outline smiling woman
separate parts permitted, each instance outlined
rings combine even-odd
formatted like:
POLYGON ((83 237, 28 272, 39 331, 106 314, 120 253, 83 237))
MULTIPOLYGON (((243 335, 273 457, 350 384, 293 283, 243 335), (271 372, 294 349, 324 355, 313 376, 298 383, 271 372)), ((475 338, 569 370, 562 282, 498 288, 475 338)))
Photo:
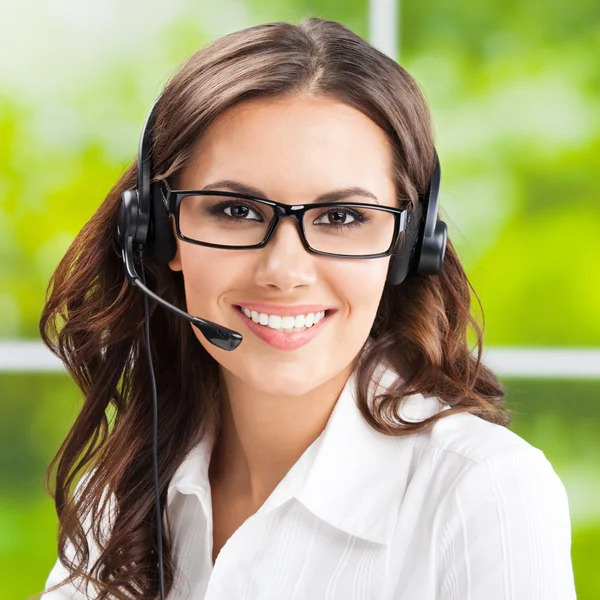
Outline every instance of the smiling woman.
POLYGON ((449 239, 442 266, 427 273, 417 263, 426 246, 425 227, 444 232, 443 223, 427 220, 440 180, 427 103, 407 71, 339 23, 310 17, 297 24, 269 23, 227 35, 195 53, 174 76, 159 99, 151 132, 152 162, 141 166, 153 180, 149 242, 143 256, 149 290, 180 309, 242 334, 243 342, 232 352, 212 344, 198 327, 155 305, 148 318, 158 409, 158 482, 165 534, 158 545, 151 449, 153 380, 145 352, 143 296, 125 276, 117 226, 121 197, 144 198, 143 184, 133 197, 138 165, 131 165, 75 240, 55 272, 39 327, 45 342, 61 358, 86 397, 82 411, 49 468, 57 467, 54 496, 59 520, 59 557, 47 581, 45 599, 154 599, 160 594, 160 547, 164 548, 164 583, 169 599, 374 598, 386 600, 532 597, 538 589, 545 599, 574 599, 568 504, 564 488, 543 453, 506 428, 511 421, 497 377, 481 363, 483 333, 471 313, 470 283, 449 239), (469 327, 477 337, 476 357, 466 343, 469 327))

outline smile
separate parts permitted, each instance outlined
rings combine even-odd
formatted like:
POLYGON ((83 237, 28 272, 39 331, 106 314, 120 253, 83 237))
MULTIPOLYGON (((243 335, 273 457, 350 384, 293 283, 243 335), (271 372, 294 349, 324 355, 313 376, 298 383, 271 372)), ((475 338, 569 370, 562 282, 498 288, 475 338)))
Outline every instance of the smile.
POLYGON ((306 315, 288 316, 269 315, 248 310, 234 305, 233 308, 246 327, 259 338, 271 346, 281 350, 290 350, 298 348, 307 344, 319 334, 331 320, 337 310, 327 310, 316 313, 307 313, 306 315))
POLYGON ((241 311, 254 322, 266 327, 279 331, 292 332, 296 332, 303 331, 310 328, 318 323, 324 318, 326 313, 331 311, 326 310, 314 313, 310 313, 293 316, 287 316, 273 315, 250 310, 246 308, 240 307, 241 311))

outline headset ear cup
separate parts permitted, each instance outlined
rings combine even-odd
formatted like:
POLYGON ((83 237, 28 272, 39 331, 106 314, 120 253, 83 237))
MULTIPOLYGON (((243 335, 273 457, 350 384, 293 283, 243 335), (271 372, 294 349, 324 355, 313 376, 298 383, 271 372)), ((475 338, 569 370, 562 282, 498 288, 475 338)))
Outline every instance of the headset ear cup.
POLYGON ((164 199, 160 182, 156 182, 152 184, 151 193, 151 204, 152 208, 150 240, 148 244, 148 252, 156 259, 159 264, 166 264, 173 260, 176 254, 177 247, 170 220, 168 211, 164 203, 164 199))
POLYGON ((422 247, 419 258, 419 262, 417 268, 417 272, 422 275, 435 275, 439 273, 441 269, 445 254, 447 238, 447 227, 444 221, 437 221, 434 232, 432 237, 423 240, 422 247))
POLYGON ((127 190, 122 193, 117 218, 117 234, 121 248, 125 247, 127 237, 131 237, 134 244, 143 244, 145 241, 138 238, 139 200, 138 195, 136 190, 127 190))
POLYGON ((404 238, 401 236, 391 258, 388 271, 387 282, 393 285, 398 285, 403 282, 412 270, 416 248, 420 230, 422 226, 422 203, 420 200, 417 210, 408 212, 404 238))

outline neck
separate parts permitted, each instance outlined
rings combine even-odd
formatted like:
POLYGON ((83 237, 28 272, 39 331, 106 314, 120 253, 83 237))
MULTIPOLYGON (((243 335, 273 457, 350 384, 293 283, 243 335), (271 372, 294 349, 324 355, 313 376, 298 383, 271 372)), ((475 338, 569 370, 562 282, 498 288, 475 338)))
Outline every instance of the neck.
POLYGON ((210 471, 211 483, 241 499, 257 509, 261 506, 299 458, 323 431, 353 367, 352 363, 333 378, 302 396, 277 396, 266 394, 262 390, 251 389, 231 373, 221 371, 222 409, 222 427, 217 437, 211 458, 210 471))

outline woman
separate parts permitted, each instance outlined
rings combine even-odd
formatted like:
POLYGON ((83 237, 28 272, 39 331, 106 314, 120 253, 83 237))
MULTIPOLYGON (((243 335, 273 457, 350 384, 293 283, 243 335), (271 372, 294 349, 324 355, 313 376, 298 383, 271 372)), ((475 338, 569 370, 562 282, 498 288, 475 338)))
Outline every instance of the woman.
MULTIPOLYGON (((270 23, 227 35, 197 52, 177 72, 160 97, 153 132, 153 178, 169 209, 175 251, 166 264, 145 255, 148 287, 171 304, 242 334, 244 342, 231 353, 208 342, 198 329, 156 304, 150 314, 150 335, 158 402, 158 467, 163 518, 164 586, 169 599, 442 599, 575 598, 570 552, 569 508, 564 486, 541 451, 510 431, 504 391, 494 374, 481 363, 482 331, 470 313, 470 285, 450 240, 440 273, 424 277, 414 270, 392 278, 389 247, 407 258, 419 251, 407 234, 435 172, 435 153, 428 107, 414 80, 399 65, 338 23, 309 17, 298 24, 270 23), (282 218, 262 246, 275 210, 269 200, 288 207, 335 201, 340 207, 313 208, 304 214, 302 230, 293 218, 282 218), (470 326, 477 337, 477 357, 471 354, 466 338, 470 326), (171 201, 175 190, 196 191, 180 198, 178 208, 171 201)), ((77 237, 57 269, 39 327, 46 343, 64 362, 85 396, 84 407, 48 471, 57 466, 55 501, 59 518, 59 557, 46 583, 45 600, 73 598, 157 598, 159 593, 152 461, 151 378, 145 354, 143 295, 125 279, 117 228, 120 194, 136 185, 136 164, 130 167, 77 237), (85 473, 73 494, 71 485, 85 473)))

